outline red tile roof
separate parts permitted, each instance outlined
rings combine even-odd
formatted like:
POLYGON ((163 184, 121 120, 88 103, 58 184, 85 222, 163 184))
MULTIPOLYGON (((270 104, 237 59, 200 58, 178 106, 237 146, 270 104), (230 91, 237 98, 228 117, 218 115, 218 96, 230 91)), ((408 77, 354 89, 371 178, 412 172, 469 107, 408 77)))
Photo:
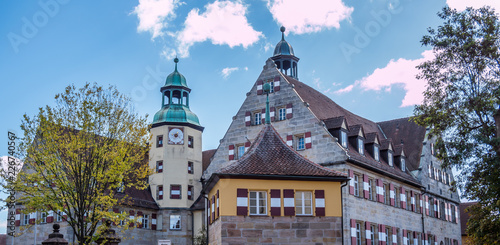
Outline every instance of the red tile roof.
POLYGON ((265 125, 247 152, 243 155, 241 159, 225 168, 217 174, 222 175, 226 174, 233 175, 256 175, 279 176, 303 176, 326 177, 340 177, 345 178, 346 174, 330 169, 324 167, 308 160, 288 146, 278 134, 272 125, 265 125))

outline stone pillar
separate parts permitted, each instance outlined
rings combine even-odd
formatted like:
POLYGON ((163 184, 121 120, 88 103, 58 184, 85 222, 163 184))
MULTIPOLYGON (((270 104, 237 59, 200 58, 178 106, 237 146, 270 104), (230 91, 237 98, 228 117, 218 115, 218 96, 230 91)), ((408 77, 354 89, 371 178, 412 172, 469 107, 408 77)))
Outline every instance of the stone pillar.
POLYGON ((68 242, 63 238, 63 234, 61 234, 59 233, 60 225, 58 224, 54 224, 53 227, 53 233, 51 234, 49 234, 49 238, 41 243, 44 245, 68 245, 68 242))
POLYGON ((101 236, 96 242, 98 243, 96 244, 107 245, 118 245, 121 241, 121 239, 116 234, 115 230, 111 229, 111 222, 110 220, 106 220, 105 226, 106 224, 106 229, 101 236))

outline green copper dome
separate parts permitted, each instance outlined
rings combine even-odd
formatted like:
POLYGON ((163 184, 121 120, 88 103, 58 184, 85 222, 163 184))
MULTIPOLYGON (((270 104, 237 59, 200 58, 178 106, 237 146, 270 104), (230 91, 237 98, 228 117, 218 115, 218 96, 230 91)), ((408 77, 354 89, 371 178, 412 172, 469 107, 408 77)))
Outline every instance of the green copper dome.
POLYGON ((186 79, 185 78, 182 74, 178 72, 177 68, 177 64, 179 61, 178 57, 174 59, 175 65, 175 71, 168 75, 164 86, 182 86, 187 87, 186 79))
POLYGON ((169 106, 165 106, 156 113, 153 120, 153 124, 162 123, 187 123, 192 124, 197 126, 201 126, 198 119, 197 115, 192 112, 187 106, 181 105, 171 105, 169 106))
POLYGON ((175 64, 175 70, 167 77, 165 85, 160 90, 162 94, 162 107, 154 116, 152 125, 153 127, 167 124, 170 125, 182 125, 189 124, 198 128, 202 128, 199 122, 197 115, 192 112, 189 107, 189 94, 191 90, 187 85, 185 77, 177 71, 177 65, 179 61, 176 57, 174 60, 175 64))
POLYGON ((281 26, 280 30, 282 33, 282 40, 276 45, 273 56, 282 55, 290 55, 294 56, 294 52, 292 47, 286 40, 285 42, 284 35, 285 27, 281 26))

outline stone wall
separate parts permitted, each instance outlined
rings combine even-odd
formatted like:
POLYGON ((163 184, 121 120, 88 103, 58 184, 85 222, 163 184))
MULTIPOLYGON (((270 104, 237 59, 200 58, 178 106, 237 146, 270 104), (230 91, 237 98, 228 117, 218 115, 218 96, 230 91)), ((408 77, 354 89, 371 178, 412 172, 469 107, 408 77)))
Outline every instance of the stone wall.
POLYGON ((300 244, 304 245, 311 244, 315 245, 326 244, 342 244, 342 240, 341 229, 342 231, 341 217, 302 217, 298 216, 286 217, 278 217, 222 216, 210 226, 210 242, 212 245, 219 244, 223 245, 228 244, 240 245, 251 244, 300 244))

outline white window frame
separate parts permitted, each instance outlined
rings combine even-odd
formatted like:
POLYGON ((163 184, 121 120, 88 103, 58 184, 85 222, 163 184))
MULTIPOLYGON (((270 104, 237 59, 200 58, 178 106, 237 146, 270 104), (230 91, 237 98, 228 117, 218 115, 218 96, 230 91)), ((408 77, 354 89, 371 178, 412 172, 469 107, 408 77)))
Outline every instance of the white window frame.
POLYGON ((406 163, 405 165, 405 160, 402 156, 401 161, 401 169, 404 173, 405 172, 406 166, 405 167, 406 163))
POLYGON ((30 214, 24 214, 23 219, 23 225, 28 225, 29 224, 30 214))
POLYGON ((56 222, 61 222, 63 217, 63 212, 54 212, 54 214, 56 217, 56 222))
POLYGON ((149 215, 147 214, 143 214, 142 219, 142 228, 148 229, 149 227, 149 215))
POLYGON ((355 228, 356 226, 356 245, 361 245, 361 225, 360 223, 356 223, 355 228))
POLYGON ((368 179, 368 186, 369 200, 373 200, 374 198, 372 190, 373 189, 372 187, 373 181, 372 179, 368 179))
POLYGON ((358 175, 354 175, 354 195, 359 197, 360 196, 359 187, 359 177, 358 175))
POLYGON ((274 93, 274 80, 272 80, 268 82, 270 86, 270 92, 268 93, 274 93))
POLYGON ((295 205, 296 215, 299 216, 309 216, 313 215, 313 196, 311 191, 296 191, 295 194, 295 205), (309 207, 311 212, 307 213, 306 212, 306 208, 309 207), (306 205, 307 200, 309 201, 310 205, 306 205), (309 196, 307 199, 306 195, 307 193, 309 196))
MULTIPOLYGON (((389 166, 393 166, 393 153, 389 151, 388 154, 388 162, 389 166)), ((401 159, 403 159, 402 157, 401 159)))
POLYGON ((170 224, 169 226, 170 230, 181 230, 182 228, 182 222, 181 215, 170 215, 170 224))
POLYGON ((376 243, 375 238, 376 240, 375 235, 376 231, 375 226, 376 225, 370 225, 370 233, 371 245, 375 245, 376 243))
POLYGON ((284 108, 279 108, 278 111, 279 118, 278 116, 279 121, 286 120, 286 108, 282 107, 284 108))
POLYGON ((47 218, 48 214, 45 212, 41 212, 40 216, 41 220, 41 223, 47 223, 47 218))
POLYGON ((250 215, 267 215, 267 192, 265 191, 250 191, 249 194, 249 211, 250 215), (262 200, 265 206, 261 206, 260 203, 262 200), (260 208, 263 208, 263 212, 261 212, 260 208), (255 204, 252 204, 252 201, 255 201, 255 204))
POLYGON ((253 117, 254 121, 254 125, 261 125, 262 123, 261 118, 262 120, 261 116, 261 112, 254 112, 253 117))

